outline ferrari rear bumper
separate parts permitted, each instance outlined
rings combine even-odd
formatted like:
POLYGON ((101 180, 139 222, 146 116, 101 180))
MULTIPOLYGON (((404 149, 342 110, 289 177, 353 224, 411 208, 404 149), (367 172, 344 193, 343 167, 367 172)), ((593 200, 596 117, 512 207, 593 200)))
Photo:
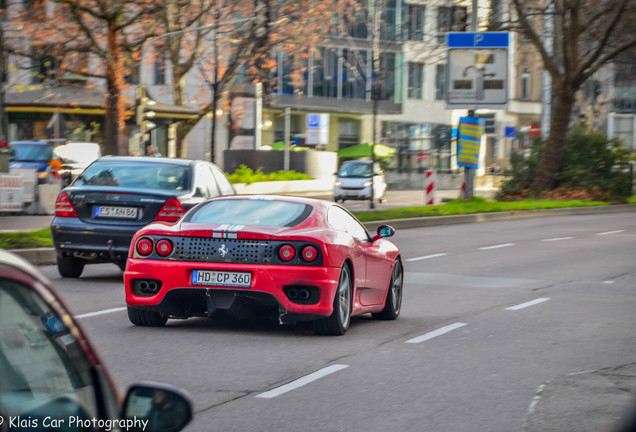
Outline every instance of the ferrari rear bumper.
POLYGON ((333 310, 333 301, 340 273, 340 268, 293 266, 261 265, 248 265, 217 263, 201 263, 164 261, 132 258, 128 262, 128 266, 124 276, 127 306, 136 308, 155 311, 174 318, 185 318, 193 316, 213 316, 221 311, 239 317, 276 317, 285 323, 330 316, 333 310), (220 271, 250 273, 252 282, 249 287, 201 285, 191 283, 193 271, 220 271))

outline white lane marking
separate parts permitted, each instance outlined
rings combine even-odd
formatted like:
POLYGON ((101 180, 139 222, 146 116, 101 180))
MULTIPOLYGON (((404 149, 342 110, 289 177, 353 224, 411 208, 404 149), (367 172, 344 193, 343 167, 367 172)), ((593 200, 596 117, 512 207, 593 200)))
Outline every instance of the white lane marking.
POLYGON ((555 238, 550 238, 541 240, 541 241, 546 242, 560 241, 574 239, 574 237, 559 237, 555 238))
POLYGON ((545 387, 545 384, 543 384, 538 387, 535 397, 532 400, 529 406, 528 410, 528 414, 533 414, 535 410, 536 406, 539 402, 540 401, 542 392, 545 387))
POLYGON ((348 365, 340 364, 336 364, 325 368, 274 389, 257 395, 254 397, 270 399, 273 398, 310 383, 333 373, 349 367, 348 365))
POLYGON ((615 231, 611 231, 598 233, 595 235, 601 236, 614 234, 623 232, 626 230, 613 230, 615 231))
POLYGON ((411 339, 406 341, 405 343, 410 343, 414 344, 423 342, 445 334, 454 330, 462 327, 468 324, 464 323, 458 322, 453 324, 440 328, 436 330, 417 337, 411 339))
POLYGON ((616 282, 612 280, 607 280, 602 282, 604 284, 613 284, 616 282))
POLYGON ((526 308, 546 301, 550 300, 550 298, 539 298, 534 300, 527 302, 514 306, 505 308, 505 310, 509 310, 514 311, 526 308))
POLYGON ((405 261, 409 262, 423 260, 428 259, 445 256, 449 254, 446 253, 437 253, 439 254, 434 254, 430 255, 417 257, 406 259, 405 261))
POLYGON ((116 307, 118 308, 113 308, 99 311, 76 315, 75 318, 78 319, 86 318, 106 314, 123 311, 126 310, 126 307, 116 307))
POLYGON ((508 247, 516 245, 516 243, 503 243, 505 244, 491 245, 493 246, 480 247, 479 250, 487 250, 501 248, 508 247))

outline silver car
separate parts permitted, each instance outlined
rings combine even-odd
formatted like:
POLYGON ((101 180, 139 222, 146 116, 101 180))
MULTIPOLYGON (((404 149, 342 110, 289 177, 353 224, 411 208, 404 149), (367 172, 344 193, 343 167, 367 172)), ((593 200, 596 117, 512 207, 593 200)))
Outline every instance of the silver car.
POLYGON ((384 173, 377 162, 374 165, 372 161, 358 160, 353 161, 347 161, 343 163, 338 171, 334 189, 334 198, 335 202, 349 200, 369 200, 371 196, 371 188, 373 184, 373 199, 382 202, 386 202, 386 194, 387 186, 384 173))

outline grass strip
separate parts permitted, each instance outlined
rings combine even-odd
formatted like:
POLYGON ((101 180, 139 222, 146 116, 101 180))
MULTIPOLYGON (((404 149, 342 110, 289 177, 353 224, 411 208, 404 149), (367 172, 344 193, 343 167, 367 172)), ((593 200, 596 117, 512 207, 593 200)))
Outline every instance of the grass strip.
POLYGON ((50 228, 45 228, 37 231, 9 233, 0 233, 0 248, 9 249, 26 249, 31 248, 52 247, 53 245, 50 228))
POLYGON ((468 201, 462 200, 453 200, 443 204, 431 206, 422 206, 402 208, 393 208, 370 211, 366 211, 354 212, 354 215, 362 222, 407 218, 441 216, 508 211, 562 208, 572 207, 599 206, 610 205, 606 202, 594 201, 573 200, 567 201, 541 200, 529 200, 509 202, 493 201, 489 201, 480 197, 476 197, 468 201))

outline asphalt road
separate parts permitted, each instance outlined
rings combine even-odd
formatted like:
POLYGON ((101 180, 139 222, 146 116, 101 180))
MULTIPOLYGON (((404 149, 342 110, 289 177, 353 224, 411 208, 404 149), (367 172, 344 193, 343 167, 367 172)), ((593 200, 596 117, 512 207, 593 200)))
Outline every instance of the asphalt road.
POLYGON ((307 326, 283 326, 260 322, 225 323, 198 319, 171 322, 164 328, 139 328, 131 325, 125 314, 121 271, 114 265, 88 265, 81 280, 61 280, 54 266, 40 267, 54 282, 97 345, 121 389, 133 382, 143 380, 168 382, 189 390, 195 401, 197 415, 186 431, 412 431, 493 432, 569 430, 580 432, 610 430, 629 401, 629 391, 606 387, 572 385, 572 380, 589 379, 594 372, 634 364, 636 357, 636 266, 636 220, 631 213, 565 216, 400 230, 393 239, 401 247, 406 269, 403 315, 395 322, 374 321, 368 317, 356 318, 345 337, 316 337, 307 326), (606 401, 610 390, 614 404, 601 410, 587 410, 579 401, 606 401))

